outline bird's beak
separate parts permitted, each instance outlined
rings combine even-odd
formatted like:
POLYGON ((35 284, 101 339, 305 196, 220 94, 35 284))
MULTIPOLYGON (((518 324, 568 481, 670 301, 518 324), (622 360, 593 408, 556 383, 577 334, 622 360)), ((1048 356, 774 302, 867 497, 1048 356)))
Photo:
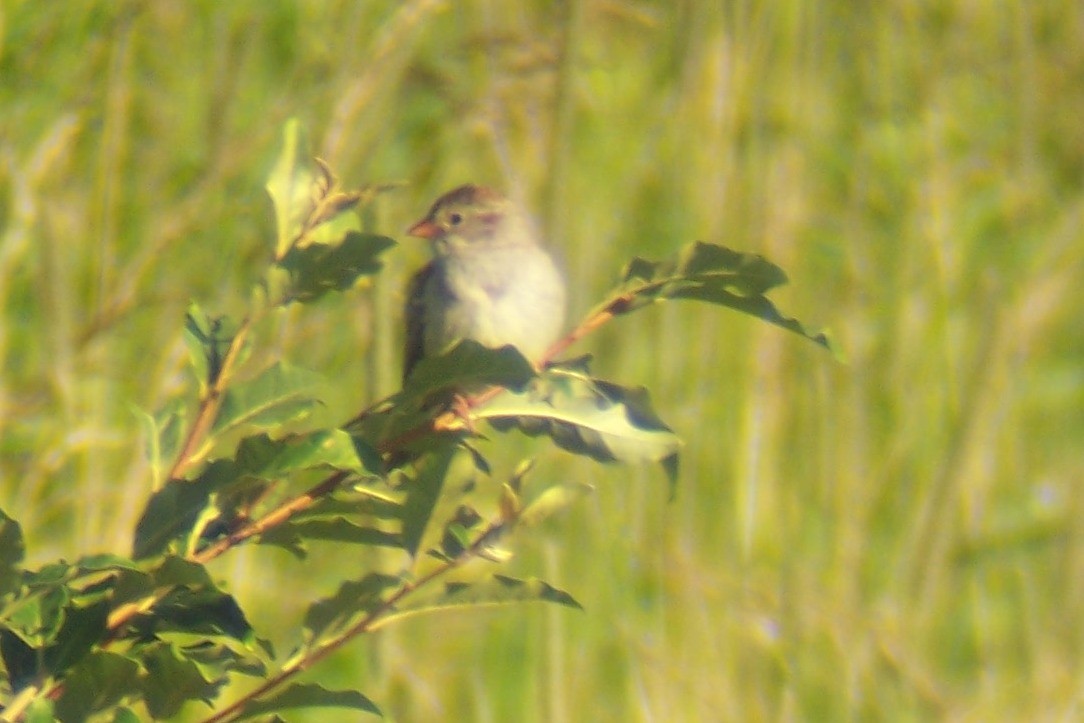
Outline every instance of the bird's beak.
POLYGON ((431 240, 440 235, 440 227, 427 218, 416 223, 408 229, 408 234, 413 236, 431 240))

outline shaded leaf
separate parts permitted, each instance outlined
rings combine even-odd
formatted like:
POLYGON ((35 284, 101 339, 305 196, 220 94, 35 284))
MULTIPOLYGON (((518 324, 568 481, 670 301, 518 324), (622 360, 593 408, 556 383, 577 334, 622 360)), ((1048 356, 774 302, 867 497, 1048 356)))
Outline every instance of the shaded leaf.
POLYGON ((403 483, 408 493, 403 506, 403 546, 412 556, 416 555, 423 536, 430 523, 431 517, 444 484, 444 480, 455 456, 455 449, 449 447, 439 453, 428 455, 417 464, 412 475, 403 483))
POLYGON ((55 642, 46 648, 44 652, 45 667, 50 674, 58 677, 82 659, 101 639, 105 632, 105 624, 111 607, 109 601, 103 600, 88 606, 69 605, 65 611, 63 623, 55 638, 55 642))
POLYGON ((19 571, 25 556, 25 541, 22 534, 21 527, 18 522, 0 510, 0 596, 17 589, 20 583, 19 571))
POLYGON ((466 339, 461 341, 445 353, 425 357, 416 364, 404 386, 404 393, 411 396, 425 397, 436 391, 451 389, 463 391, 489 386, 498 386, 521 390, 535 375, 533 365, 513 346, 505 346, 495 349, 484 346, 473 340, 466 339))
POLYGON ((346 708, 368 712, 379 716, 383 714, 372 701, 359 692, 350 690, 333 691, 316 684, 295 683, 291 685, 273 697, 249 702, 243 709, 237 719, 241 720, 278 711, 297 708, 316 708, 325 707, 346 708))
POLYGON ((36 650, 21 637, 17 635, 10 629, 5 626, 0 628, 0 657, 3 661, 9 685, 13 691, 17 691, 29 684, 38 676, 40 661, 36 650))
POLYGON ((210 502, 210 494, 226 483, 236 478, 236 469, 233 461, 223 460, 210 464, 194 481, 178 480, 171 481, 151 496, 136 526, 132 557, 138 560, 145 559, 164 552, 172 540, 185 536, 193 528, 210 502))
POLYGON ((314 519, 287 522, 272 529, 262 535, 260 540, 261 544, 269 544, 287 546, 306 540, 318 540, 390 547, 401 547, 402 543, 398 534, 366 526, 355 524, 344 518, 340 517, 332 519, 314 519))
POLYGON ((495 574, 475 583, 452 582, 446 583, 443 593, 433 598, 420 600, 397 607, 394 612, 380 618, 377 626, 382 627, 391 622, 420 613, 463 607, 476 607, 531 602, 548 602, 578 609, 583 608, 570 594, 536 578, 520 579, 495 574))
POLYGON ((186 311, 184 333, 183 337, 189 353, 189 359, 199 386, 201 399, 205 396, 208 389, 218 380, 225 356, 237 332, 236 325, 225 317, 211 317, 205 313, 199 305, 192 301, 186 311))
POLYGON ((340 244, 315 244, 292 247, 277 265, 287 273, 287 277, 281 289, 271 290, 271 296, 279 305, 295 302, 307 303, 318 299, 330 291, 343 291, 352 287, 359 277, 374 274, 382 268, 381 253, 395 245, 395 241, 385 236, 351 231, 344 232, 340 244))
POLYGON ((61 720, 84 720, 92 713, 104 710, 128 696, 138 694, 140 687, 138 663, 128 657, 112 652, 98 650, 89 654, 66 676, 61 695, 55 704, 56 714, 61 720))
POLYGON ((305 613, 304 628, 307 641, 312 641, 340 631, 358 614, 367 614, 377 609, 382 603, 382 597, 385 591, 398 587, 403 581, 398 577, 372 572, 360 580, 343 582, 334 596, 314 602, 305 613))
POLYGON ((167 718, 176 715, 187 701, 200 700, 210 703, 217 695, 225 680, 224 676, 207 677, 199 665, 184 656, 173 644, 163 642, 146 647, 142 652, 142 662, 147 674, 143 682, 144 700, 149 712, 156 718, 167 718))

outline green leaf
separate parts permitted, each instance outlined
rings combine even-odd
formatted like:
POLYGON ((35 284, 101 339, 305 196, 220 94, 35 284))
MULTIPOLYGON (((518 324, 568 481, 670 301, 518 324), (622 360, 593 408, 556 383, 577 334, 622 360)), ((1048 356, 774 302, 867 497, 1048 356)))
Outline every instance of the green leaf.
POLYGON ((505 346, 495 349, 484 346, 473 340, 462 340, 446 353, 425 357, 418 362, 404 386, 404 392, 412 397, 427 397, 436 391, 452 389, 461 391, 490 386, 497 386, 521 390, 535 375, 533 365, 513 346, 505 346))
POLYGON ((140 723, 140 719, 136 713, 129 708, 125 707, 115 708, 112 723, 140 723))
POLYGON ((306 221, 314 209, 313 186, 316 176, 312 165, 308 143, 300 123, 296 118, 290 118, 284 127, 282 150, 267 181, 266 188, 272 200, 275 212, 277 236, 275 258, 282 258, 302 231, 306 221))
POLYGON ((403 504, 402 543, 407 552, 416 557, 419 550, 426 550, 435 545, 442 536, 444 522, 459 503, 455 494, 441 494, 445 490, 459 492, 470 487, 479 472, 473 456, 460 448, 449 446, 425 455, 418 461, 412 475, 406 476, 402 485, 408 494, 403 504))
POLYGON ((300 471, 316 469, 344 470, 364 474, 366 469, 380 466, 379 454, 365 443, 340 430, 318 430, 273 440, 264 433, 243 439, 239 444, 235 459, 214 460, 194 480, 173 480, 153 495, 137 525, 133 556, 140 560, 164 552, 173 540, 188 538, 196 527, 207 521, 209 515, 229 520, 237 506, 246 504, 264 489, 264 481, 285 477, 300 471))
POLYGON ((209 317, 197 303, 191 302, 185 316, 184 339, 195 376, 199 384, 201 398, 205 396, 209 387, 216 382, 221 372, 224 358, 237 332, 236 324, 225 317, 209 317))
POLYGON ((549 369, 533 387, 522 393, 506 392, 475 410, 475 417, 490 421, 498 430, 517 428, 531 436, 545 434, 563 449, 603 462, 661 462, 672 489, 676 483, 677 469, 676 462, 681 441, 658 417, 652 408, 646 389, 628 388, 561 369, 549 369))
POLYGON ((342 430, 334 429, 321 429, 306 433, 291 435, 275 440, 263 433, 241 440, 235 457, 238 472, 267 479, 279 478, 298 471, 318 468, 349 471, 362 474, 368 469, 378 469, 380 464, 379 453, 342 430))
POLYGON ((17 589, 20 583, 19 571, 25 556, 25 543, 19 523, 0 509, 0 596, 17 589))
POLYGON ((26 723, 53 723, 57 720, 54 714, 54 707, 52 701, 40 697, 35 700, 27 707, 25 719, 26 723))
POLYGON ((379 708, 369 699, 359 692, 349 690, 333 691, 316 684, 297 683, 288 687, 273 697, 262 700, 251 701, 244 708, 236 720, 242 720, 253 717, 287 709, 324 707, 347 708, 372 713, 379 716, 383 715, 379 708))
POLYGON ((150 464, 155 482, 163 482, 170 465, 183 444, 187 421, 187 407, 183 399, 178 398, 167 403, 164 408, 152 415, 142 410, 134 409, 141 424, 145 438, 145 453, 150 464))
POLYGON ((227 391, 212 430, 217 435, 243 425, 265 429, 272 428, 303 417, 316 405, 318 401, 310 395, 323 380, 313 372, 281 363, 275 363, 252 380, 235 385, 227 391))
POLYGON ((566 509, 593 491, 592 486, 586 483, 574 482, 550 486, 526 505, 518 517, 518 525, 531 527, 538 524, 547 518, 566 509))
POLYGON ((98 650, 89 654, 66 675, 61 695, 55 704, 56 714, 61 720, 84 720, 92 713, 103 710, 118 703, 124 698, 139 693, 139 665, 133 660, 121 654, 98 650))
POLYGON ((804 337, 832 351, 831 343, 825 333, 811 333, 796 319, 784 316, 763 294, 787 281, 786 274, 777 266, 758 255, 737 252, 719 245, 697 242, 683 248, 671 259, 659 262, 636 258, 625 266, 621 285, 600 308, 616 315, 628 313, 653 303, 671 299, 689 299, 721 305, 761 319, 804 337))
MULTIPOLYGON (((432 418, 446 409, 456 393, 465 394, 491 386, 521 389, 535 376, 534 368, 515 347, 488 348, 472 340, 463 340, 445 353, 424 358, 417 363, 401 391, 346 427, 350 432, 364 439, 385 441, 396 440, 403 435, 411 436, 419 430, 427 428, 432 418)), ((445 432, 423 435, 395 448, 429 452, 443 445, 447 440, 466 435, 445 432)))
POLYGON ((234 598, 211 587, 196 588, 178 587, 164 596, 153 608, 153 615, 146 619, 156 634, 168 631, 210 635, 227 635, 239 641, 252 641, 254 633, 243 612, 234 598))
POLYGON ((332 291, 343 291, 351 288, 360 277, 375 274, 382 268, 381 254, 396 244, 394 240, 380 235, 349 231, 342 238, 341 243, 333 245, 319 244, 292 247, 278 263, 279 267, 288 273, 285 283, 278 283, 281 288, 271 290, 270 296, 274 302, 284 305, 294 302, 309 303, 332 291))
POLYGON ((361 614, 367 614, 377 609, 382 603, 382 597, 386 590, 396 588, 403 583, 399 577, 373 572, 368 574, 360 580, 343 582, 334 596, 314 602, 306 612, 304 620, 305 638, 310 642, 335 634, 345 628, 349 622, 361 614))
POLYGON ((149 645, 142 652, 142 661, 146 674, 143 686, 146 706, 151 715, 157 719, 172 717, 178 713, 186 701, 201 700, 210 703, 217 695, 225 680, 224 676, 207 677, 199 665, 189 659, 173 644, 166 642, 149 645))
POLYGON ((494 574, 479 582, 472 583, 454 582, 446 583, 443 593, 432 599, 419 600, 397 607, 394 612, 380 618, 376 627, 382 627, 389 623, 420 613, 457 608, 501 605, 530 602, 548 602, 583 610, 582 606, 569 594, 537 578, 520 579, 494 574))
POLYGON ((151 632, 173 631, 197 634, 226 635, 239 641, 250 642, 253 638, 253 631, 242 611, 233 597, 221 592, 213 582, 205 567, 201 564, 173 556, 168 556, 151 572, 156 588, 169 590, 155 604, 152 610, 153 614, 138 621, 141 626, 149 626, 153 630, 144 630, 144 634, 151 632))
POLYGON ((387 547, 402 547, 401 535, 368 526, 359 525, 341 517, 329 520, 315 520, 291 521, 277 526, 261 536, 260 543, 283 546, 292 549, 301 544, 301 551, 305 540, 317 540, 387 547))
POLYGON ((8 684, 13 691, 17 691, 29 684, 39 675, 40 661, 36 649, 27 643, 21 636, 17 635, 7 627, 0 627, 0 658, 3 662, 7 677, 8 684))
POLYGON ((111 606, 108 600, 103 600, 85 607, 70 604, 65 611, 64 621, 55 638, 55 642, 44 650, 45 665, 50 674, 58 677, 81 660, 104 635, 106 630, 105 625, 111 606))
POLYGON ((132 556, 139 561, 163 553, 173 540, 186 536, 201 518, 204 511, 209 505, 211 493, 226 483, 236 479, 236 467, 232 461, 223 460, 211 463, 196 480, 172 480, 151 496, 136 526, 132 556))

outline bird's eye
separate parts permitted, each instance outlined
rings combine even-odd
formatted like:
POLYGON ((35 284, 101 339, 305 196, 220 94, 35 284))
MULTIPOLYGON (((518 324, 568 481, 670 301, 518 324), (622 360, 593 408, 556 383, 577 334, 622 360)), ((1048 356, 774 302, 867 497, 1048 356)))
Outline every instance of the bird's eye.
POLYGON ((463 216, 459 213, 451 213, 449 217, 449 223, 453 226, 457 226, 463 221, 463 216))

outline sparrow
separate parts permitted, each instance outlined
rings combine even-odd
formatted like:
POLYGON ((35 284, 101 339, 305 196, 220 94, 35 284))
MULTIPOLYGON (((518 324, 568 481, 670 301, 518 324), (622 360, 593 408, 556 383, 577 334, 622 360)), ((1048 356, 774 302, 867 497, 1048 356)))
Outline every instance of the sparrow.
POLYGON ((566 291, 564 279, 548 252, 542 246, 537 231, 524 211, 497 191, 483 186, 463 185, 436 199, 424 218, 413 225, 407 233, 430 241, 434 258, 413 276, 409 286, 405 311, 406 337, 403 373, 404 383, 420 359, 441 353, 462 339, 471 339, 487 347, 514 346, 532 362, 539 360, 561 331, 565 315, 566 291))

